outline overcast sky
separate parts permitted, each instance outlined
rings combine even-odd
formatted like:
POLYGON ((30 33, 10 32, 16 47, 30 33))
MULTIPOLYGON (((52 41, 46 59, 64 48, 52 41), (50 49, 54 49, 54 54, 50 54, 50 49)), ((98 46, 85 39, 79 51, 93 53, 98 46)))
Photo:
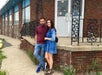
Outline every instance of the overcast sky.
POLYGON ((8 0, 0 0, 0 9, 3 7, 8 0))

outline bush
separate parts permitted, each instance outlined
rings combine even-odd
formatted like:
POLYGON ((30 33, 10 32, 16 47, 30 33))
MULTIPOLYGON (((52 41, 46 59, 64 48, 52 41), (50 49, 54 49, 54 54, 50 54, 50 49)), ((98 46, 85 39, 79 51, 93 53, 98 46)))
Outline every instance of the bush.
POLYGON ((7 41, 5 39, 1 38, 0 39, 0 49, 2 49, 5 41, 7 41))
POLYGON ((1 69, 1 65, 4 58, 5 60, 6 56, 4 55, 3 54, 3 53, 0 49, 0 67, 1 69))
POLYGON ((76 75, 76 71, 72 65, 70 66, 66 66, 66 65, 62 67, 62 69, 64 73, 64 75, 76 75))
POLYGON ((4 41, 0 40, 0 49, 3 48, 3 42, 4 41))
POLYGON ((7 75, 6 72, 7 71, 0 71, 0 75, 7 75))

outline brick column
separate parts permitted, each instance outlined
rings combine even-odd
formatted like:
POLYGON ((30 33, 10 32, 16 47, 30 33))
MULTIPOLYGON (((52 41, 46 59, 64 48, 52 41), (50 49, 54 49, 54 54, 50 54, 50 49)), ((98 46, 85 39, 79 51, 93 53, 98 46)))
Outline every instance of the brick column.
POLYGON ((5 35, 5 15, 4 18, 4 24, 3 35, 5 35))
POLYGON ((0 16, 0 34, 2 34, 2 16, 0 16))
POLYGON ((12 37, 14 37, 14 6, 12 9, 12 37))
POLYGON ((22 2, 20 2, 19 5, 19 35, 22 27, 22 2))
POLYGON ((30 20, 33 21, 37 19, 35 18, 36 16, 35 12, 36 14, 36 0, 30 0, 30 20))
POLYGON ((8 10, 7 17, 7 36, 9 36, 9 12, 8 10))

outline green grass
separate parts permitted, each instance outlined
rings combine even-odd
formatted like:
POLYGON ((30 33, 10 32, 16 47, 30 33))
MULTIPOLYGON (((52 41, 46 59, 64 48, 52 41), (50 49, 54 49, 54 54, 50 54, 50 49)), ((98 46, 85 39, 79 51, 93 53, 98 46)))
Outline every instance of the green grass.
MULTIPOLYGON (((4 55, 2 50, 0 50, 0 67, 1 69, 2 61, 6 58, 8 58, 4 55)), ((7 71, 1 71, 0 69, 0 75, 7 75, 6 72, 7 71)))
POLYGON ((3 53, 2 49, 1 51, 0 49, 0 69, 1 67, 1 66, 3 59, 7 58, 3 53))
POLYGON ((7 71, 0 71, 0 75, 7 75, 6 72, 7 71))
POLYGON ((38 65, 39 63, 35 57, 34 56, 32 52, 33 51, 27 50, 26 51, 27 53, 30 58, 34 64, 38 65))

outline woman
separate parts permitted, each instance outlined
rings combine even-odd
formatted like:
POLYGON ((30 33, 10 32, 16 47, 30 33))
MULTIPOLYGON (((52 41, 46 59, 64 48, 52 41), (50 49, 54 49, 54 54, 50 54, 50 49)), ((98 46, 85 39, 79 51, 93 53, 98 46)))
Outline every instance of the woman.
POLYGON ((50 71, 46 72, 50 74, 54 72, 52 71, 53 65, 53 54, 56 54, 57 53, 56 44, 55 38, 56 36, 56 31, 53 23, 52 20, 47 20, 47 25, 49 29, 46 35, 45 40, 46 40, 45 47, 45 57, 48 63, 49 67, 49 70, 50 71))

